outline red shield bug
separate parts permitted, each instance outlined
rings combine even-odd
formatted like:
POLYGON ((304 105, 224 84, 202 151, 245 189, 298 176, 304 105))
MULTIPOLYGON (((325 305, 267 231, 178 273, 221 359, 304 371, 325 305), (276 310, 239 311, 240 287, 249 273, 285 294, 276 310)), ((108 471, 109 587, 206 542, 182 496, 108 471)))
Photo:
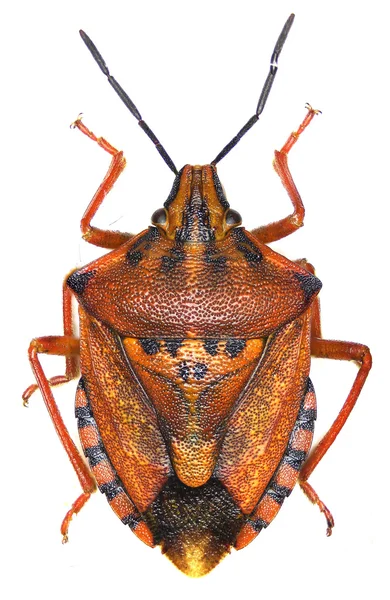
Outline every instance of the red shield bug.
POLYGON ((293 21, 290 15, 272 52, 270 69, 253 116, 207 166, 185 166, 179 171, 124 89, 111 74, 96 46, 83 31, 81 36, 104 75, 175 175, 172 189, 164 205, 152 214, 152 226, 138 235, 98 229, 90 223, 125 166, 125 157, 103 138, 95 136, 79 118, 73 125, 113 157, 108 172, 80 221, 84 240, 111 251, 105 255, 66 277, 63 290, 64 335, 36 338, 30 344, 29 357, 37 382, 23 393, 25 403, 39 386, 57 432, 80 481, 82 492, 63 519, 61 530, 65 542, 72 516, 80 511, 98 485, 116 514, 146 544, 160 548, 181 571, 196 578, 210 572, 232 548, 242 549, 270 524, 296 483, 325 516, 329 536, 334 523, 331 513, 307 480, 338 435, 355 404, 372 364, 368 347, 356 343, 326 340, 321 335, 318 295, 321 285, 311 264, 303 260, 293 262, 271 250, 267 245, 292 233, 303 225, 304 208, 288 166, 289 152, 318 111, 307 105, 308 112, 298 128, 275 155, 274 167, 293 205, 292 215, 248 232, 242 225, 240 214, 229 206, 215 167, 260 118, 276 75, 278 60, 293 21), (319 444, 311 451, 316 411, 316 397, 310 376, 310 356, 358 362, 359 371, 341 411, 319 444), (76 393, 76 417, 87 466, 66 429, 52 394, 52 387, 77 377, 79 358, 81 375, 76 393), (66 357, 66 373, 47 380, 38 358, 41 353, 66 357), (72 324, 72 296, 79 302, 80 338, 75 337, 72 324))

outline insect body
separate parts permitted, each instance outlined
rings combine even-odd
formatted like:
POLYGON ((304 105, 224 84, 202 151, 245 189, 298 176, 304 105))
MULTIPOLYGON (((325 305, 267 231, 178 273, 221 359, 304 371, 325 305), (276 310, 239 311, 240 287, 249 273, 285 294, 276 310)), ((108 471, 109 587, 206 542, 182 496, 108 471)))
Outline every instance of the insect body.
MULTIPOLYGON (((268 76, 254 116, 209 166, 185 166, 179 171, 125 92, 111 75, 100 54, 85 33, 81 35, 105 75, 176 175, 168 200, 152 216, 153 226, 137 235, 96 229, 89 223, 125 165, 123 154, 95 135, 79 119, 73 125, 113 156, 109 171, 83 217, 81 227, 86 241, 111 250, 107 255, 72 273, 64 283, 64 336, 39 338, 31 342, 29 354, 34 373, 59 435, 80 480, 83 491, 66 516, 61 528, 65 541, 71 516, 80 510, 98 484, 117 516, 149 546, 161 545, 162 550, 186 575, 201 576, 213 569, 232 548, 241 549, 269 525, 296 482, 325 515, 329 534, 333 525, 332 515, 306 480, 341 430, 359 394, 371 365, 369 350, 360 344, 324 340, 321 336, 317 295, 322 285, 307 261, 291 262, 265 245, 291 233, 303 224, 304 209, 287 165, 287 153, 317 112, 310 107, 298 131, 290 136, 281 151, 275 153, 275 168, 293 203, 293 215, 248 233, 241 225, 240 215, 229 207, 215 166, 259 118, 275 76, 277 59, 293 20, 290 16, 275 47, 268 76), (341 413, 318 446, 309 455, 316 416, 316 398, 309 374, 311 355, 359 361, 361 367, 341 413), (84 463, 66 429, 53 398, 51 387, 77 376, 77 357, 80 356, 81 374, 76 397, 76 412, 81 442, 89 467, 84 463), (47 380, 37 357, 41 352, 66 356, 66 374, 47 380), (80 341, 72 334, 71 295, 79 302, 80 341)), ((37 386, 30 386, 24 395, 25 402, 37 386)))

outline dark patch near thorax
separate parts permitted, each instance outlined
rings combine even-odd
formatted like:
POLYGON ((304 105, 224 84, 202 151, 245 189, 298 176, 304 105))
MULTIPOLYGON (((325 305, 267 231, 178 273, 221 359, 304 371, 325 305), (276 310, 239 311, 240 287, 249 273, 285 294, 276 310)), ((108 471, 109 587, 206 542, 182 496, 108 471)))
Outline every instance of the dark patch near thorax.
POLYGON ((165 255, 161 257, 161 267, 164 272, 168 272, 170 271, 179 265, 182 264, 185 259, 185 253, 182 244, 177 244, 170 249, 170 256, 165 255))
POLYGON ((304 293, 306 303, 309 303, 313 295, 317 293, 322 287, 322 283, 317 277, 312 274, 308 272, 309 273, 303 275, 299 273, 295 273, 294 275, 299 282, 300 286, 304 293))
POLYGON ((66 282, 67 286, 71 288, 76 294, 81 295, 83 294, 90 279, 94 277, 96 270, 91 270, 93 271, 88 271, 83 273, 77 272, 77 271, 73 273, 68 277, 66 282))
POLYGON ((211 266, 215 272, 221 273, 226 271, 227 265, 227 257, 219 253, 214 243, 207 243, 204 254, 206 265, 211 266))
POLYGON ((254 266, 262 261, 263 255, 257 247, 247 236, 243 228, 236 228, 232 230, 231 234, 234 240, 237 250, 242 253, 248 264, 254 266))

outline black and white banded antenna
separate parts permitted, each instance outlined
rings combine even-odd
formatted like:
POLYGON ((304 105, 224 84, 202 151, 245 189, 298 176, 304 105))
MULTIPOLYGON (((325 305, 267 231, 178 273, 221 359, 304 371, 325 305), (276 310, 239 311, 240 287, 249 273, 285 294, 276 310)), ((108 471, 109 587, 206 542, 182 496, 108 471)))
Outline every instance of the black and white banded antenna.
POLYGON ((82 39, 91 53, 94 59, 112 87, 129 110, 133 116, 137 119, 139 125, 150 139, 155 145, 157 150, 170 169, 177 175, 178 171, 174 163, 156 136, 143 119, 137 108, 128 95, 121 86, 111 74, 102 56, 88 35, 82 30, 79 31, 82 39))
POLYGON ((255 113, 236 135, 222 150, 211 163, 211 165, 215 165, 229 153, 237 144, 240 140, 258 120, 265 106, 278 69, 278 59, 294 20, 295 15, 291 14, 287 20, 277 41, 272 54, 270 64, 270 69, 267 77, 261 92, 255 113))

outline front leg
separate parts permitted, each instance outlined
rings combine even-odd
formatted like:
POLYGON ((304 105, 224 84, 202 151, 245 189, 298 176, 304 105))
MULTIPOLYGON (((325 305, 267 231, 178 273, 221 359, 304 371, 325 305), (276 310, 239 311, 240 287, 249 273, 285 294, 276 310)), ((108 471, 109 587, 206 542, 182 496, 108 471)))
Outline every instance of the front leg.
POLYGON ((275 151, 275 158, 273 164, 275 170, 279 176, 291 200, 294 210, 292 214, 280 220, 258 228, 252 231, 252 234, 256 236, 261 243, 268 244, 278 240, 289 235, 298 229, 303 225, 305 210, 299 193, 294 182, 288 166, 288 155, 289 151, 312 120, 320 111, 314 110, 311 106, 307 104, 308 112, 297 131, 292 133, 280 151, 275 151))
POLYGON ((134 234, 116 231, 104 230, 98 228, 91 225, 92 220, 104 199, 111 189, 125 167, 126 161, 121 150, 119 151, 103 138, 99 138, 86 127, 79 116, 77 120, 70 127, 79 129, 82 133, 95 142, 113 157, 110 166, 104 179, 93 197, 84 214, 80 223, 83 239, 87 242, 102 248, 110 249, 114 249, 127 242, 134 234))

